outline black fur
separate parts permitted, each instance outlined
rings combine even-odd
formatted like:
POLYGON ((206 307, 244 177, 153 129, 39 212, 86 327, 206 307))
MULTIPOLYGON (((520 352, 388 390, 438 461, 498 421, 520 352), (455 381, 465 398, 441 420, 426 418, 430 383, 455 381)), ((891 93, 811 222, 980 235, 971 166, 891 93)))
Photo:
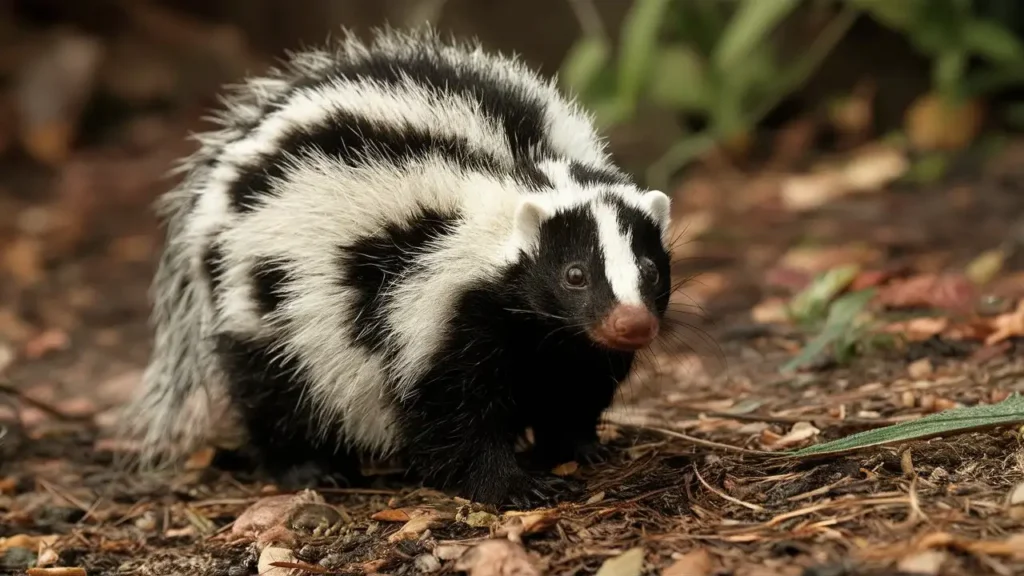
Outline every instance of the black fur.
POLYGON ((217 243, 216 239, 212 239, 205 249, 202 260, 203 271, 206 276, 214 300, 216 300, 220 290, 223 280, 224 270, 223 255, 217 243))
POLYGON ((375 352, 385 353, 384 343, 387 326, 386 306, 388 289, 405 275, 417 264, 417 260, 431 251, 431 243, 450 233, 458 222, 460 215, 442 212, 423 207, 417 217, 407 224, 389 223, 377 234, 366 237, 351 245, 339 247, 339 280, 344 286, 356 288, 358 297, 347 328, 355 342, 375 352))
POLYGON ((584 186, 615 185, 632 185, 631 180, 626 175, 614 170, 610 168, 588 165, 578 161, 574 161, 570 163, 569 171, 571 178, 578 183, 584 186))
MULTIPOLYGON (((299 90, 319 87, 340 79, 348 80, 371 79, 388 86, 396 86, 406 77, 416 84, 446 94, 456 94, 479 103, 483 112, 503 126, 510 148, 519 160, 536 160, 535 153, 548 158, 552 152, 544 129, 545 107, 543 103, 518 89, 512 84, 499 81, 485 71, 465 66, 454 66, 442 60, 440 53, 442 46, 437 38, 424 43, 420 52, 412 56, 400 58, 375 52, 367 58, 355 61, 339 60, 337 64, 320 76, 303 78, 296 81, 288 95, 299 90)), ((267 114, 286 99, 282 98, 268 106, 267 114)))
POLYGON ((397 167, 437 154, 465 170, 482 172, 499 176, 511 176, 526 186, 537 188, 550 185, 545 175, 529 162, 509 167, 493 157, 470 146, 465 138, 446 137, 429 131, 417 130, 407 127, 399 129, 379 125, 362 116, 345 113, 335 113, 326 121, 308 130, 295 129, 285 139, 273 154, 263 156, 256 165, 245 168, 232 186, 230 192, 233 210, 241 212, 251 211, 261 198, 271 193, 273 180, 285 176, 289 158, 316 151, 354 166, 363 164, 371 157, 383 158, 397 167))
POLYGON ((359 455, 343 450, 337 451, 331 437, 322 442, 323 436, 308 402, 301 398, 309 380, 296 363, 283 357, 268 343, 247 342, 227 335, 220 335, 215 342, 222 366, 227 374, 228 390, 232 404, 241 414, 249 436, 245 447, 237 453, 242 459, 259 463, 262 472, 295 488, 305 487, 326 473, 345 483, 352 483, 360 479, 359 455))
POLYGON ((260 313, 265 315, 275 311, 284 299, 286 295, 283 289, 291 280, 289 273, 277 262, 264 258, 256 262, 252 271, 254 298, 259 306, 260 313))

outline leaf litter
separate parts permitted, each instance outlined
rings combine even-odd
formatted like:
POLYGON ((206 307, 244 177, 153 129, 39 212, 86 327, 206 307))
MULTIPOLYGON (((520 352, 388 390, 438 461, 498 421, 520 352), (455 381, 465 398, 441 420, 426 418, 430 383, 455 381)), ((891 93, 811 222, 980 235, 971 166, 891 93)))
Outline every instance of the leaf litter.
MULTIPOLYGON (((916 184, 913 190, 890 190, 911 171, 905 149, 862 142, 852 151, 801 174, 728 174, 700 169, 680 185, 678 230, 686 240, 673 272, 702 282, 673 296, 673 314, 697 301, 702 314, 670 322, 672 333, 640 362, 628 398, 609 412, 600 433, 613 455, 602 464, 564 463, 554 473, 583 483, 585 493, 551 508, 517 511, 491 509, 411 485, 384 466, 368 487, 325 486, 298 494, 213 467, 213 451, 200 452, 170 478, 124 475, 109 466, 120 452, 133 450, 110 439, 111 406, 127 397, 145 362, 148 338, 146 294, 160 236, 148 207, 169 183, 161 178, 171 160, 188 149, 185 135, 200 124, 196 112, 214 79, 259 62, 234 30, 181 17, 171 9, 140 2, 129 11, 126 37, 47 36, 35 39, 12 91, 0 89, 0 153, 26 152, 51 178, 0 179, 0 189, 20 189, 0 210, 0 281, 5 298, 0 317, 3 381, 0 396, 0 566, 27 574, 394 574, 462 572, 479 576, 553 574, 780 575, 865 574, 896 570, 960 575, 1024 573, 1024 471, 1019 429, 1024 378, 1024 276, 1018 251, 1006 242, 1024 216, 1024 201, 1006 173, 980 171, 968 185, 916 184), (182 107, 115 123, 105 139, 79 139, 91 111, 80 104, 99 88, 137 110, 156 100, 179 101, 182 107), (713 362, 707 347, 728 359, 726 370, 704 369, 713 362), (84 48, 70 59, 68 45, 84 48)), ((927 101, 914 122, 918 146, 948 148, 963 134, 926 133, 927 101)), ((1020 146, 1000 160, 1003 167, 1021 166, 1020 146)))

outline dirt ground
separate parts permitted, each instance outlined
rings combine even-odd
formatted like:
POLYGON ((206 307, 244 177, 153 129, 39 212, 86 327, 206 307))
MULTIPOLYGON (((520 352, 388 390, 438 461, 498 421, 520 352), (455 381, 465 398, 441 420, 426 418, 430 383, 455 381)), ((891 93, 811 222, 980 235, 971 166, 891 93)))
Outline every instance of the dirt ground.
POLYGON ((585 480, 586 493, 553 509, 499 513, 403 482, 400 470, 376 470, 372 488, 326 488, 298 495, 211 468, 209 451, 194 455, 183 472, 165 478, 126 474, 112 465, 119 452, 132 449, 110 438, 118 407, 137 385, 149 345, 147 288, 162 237, 149 205, 171 182, 163 176, 173 159, 190 149, 187 132, 200 126, 205 101, 184 106, 140 107, 64 149, 61 122, 41 123, 26 142, 0 120, 0 295, 0 574, 89 574, 419 574, 424 573, 515 574, 868 576, 893 574, 1024 575, 1023 455, 1018 429, 1002 427, 814 459, 786 458, 781 452, 961 406, 996 403, 1024 389, 1024 169, 1024 139, 1009 139, 992 158, 968 157, 942 179, 913 185, 895 179, 909 167, 907 154, 874 145, 844 151, 825 171, 812 171, 803 160, 741 171, 719 157, 690 173, 674 191, 679 235, 674 273, 690 279, 674 297, 669 331, 639 366, 601 431, 614 456, 603 465, 564 465, 558 472, 585 480), (896 341, 844 359, 827 355, 794 373, 780 371, 815 334, 789 321, 779 312, 816 274, 850 263, 860 267, 853 284, 880 288, 871 310, 896 341), (868 184, 856 194, 836 183, 842 168, 856 164, 868 184))

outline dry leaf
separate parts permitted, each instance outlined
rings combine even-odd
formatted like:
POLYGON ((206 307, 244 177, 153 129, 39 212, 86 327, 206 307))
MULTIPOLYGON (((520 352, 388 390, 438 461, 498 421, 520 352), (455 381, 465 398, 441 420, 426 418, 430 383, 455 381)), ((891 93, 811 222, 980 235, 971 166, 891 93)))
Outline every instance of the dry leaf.
POLYGON ((908 137, 912 145, 919 150, 959 150, 971 143, 980 129, 983 116, 981 104, 975 100, 952 104, 936 94, 927 94, 918 98, 907 111, 905 118, 905 126, 908 137))
POLYGON ((913 341, 921 341, 929 339, 936 335, 943 333, 950 326, 950 320, 946 317, 920 317, 906 321, 893 323, 886 326, 883 330, 884 332, 901 335, 908 340, 913 341))
POLYGON ((881 259, 882 254, 878 249, 862 243, 855 243, 841 246, 823 246, 819 247, 803 246, 792 248, 779 259, 778 266, 791 269, 814 275, 847 265, 867 266, 873 264, 881 259))
POLYGON ((786 300, 779 298, 771 298, 763 301, 752 308, 750 312, 751 316, 751 320, 759 324, 782 324, 789 321, 789 314, 786 300))
POLYGON ((991 320, 991 324, 994 331, 985 340, 985 344, 990 346, 1014 336, 1024 336, 1024 300, 1021 300, 1014 311, 1000 315, 991 320))
POLYGON ((907 370, 910 377, 916 380, 924 379, 931 375, 934 370, 930 359, 926 358, 922 358, 910 364, 907 370))
POLYGON ((821 431, 808 422, 799 422, 793 425, 789 433, 776 439, 767 445, 772 448, 777 449, 787 448, 803 442, 808 439, 814 437, 821 431))
POLYGON ((705 548, 700 548, 684 555, 662 572, 662 576, 710 576, 714 569, 714 560, 705 548))
POLYGON ((856 193, 879 191, 887 184, 903 176, 911 166, 902 151, 890 146, 874 145, 866 147, 859 151, 845 164, 809 174, 793 176, 783 181, 781 191, 781 198, 785 207, 795 211, 803 211, 816 208, 845 195, 856 193))
POLYGON ((578 463, 574 461, 570 461, 557 466, 551 471, 554 475, 563 477, 572 475, 577 471, 579 467, 578 463))
POLYGON ((465 552, 455 564, 455 570, 465 572, 470 576, 541 576, 539 572, 522 546, 505 539, 491 539, 483 542, 465 552))
POLYGON ((468 549, 468 546, 455 544, 443 544, 435 547, 433 551, 434 556, 443 561, 459 559, 468 549))
POLYGON ((47 330, 36 336, 26 343, 23 349, 25 357, 29 359, 37 359, 52 351, 62 350, 68 347, 70 342, 67 333, 61 330, 55 329, 47 330))
POLYGON ((276 562, 295 563, 297 560, 291 549, 271 546, 264 548, 260 555, 258 562, 258 576, 297 576, 303 573, 301 570, 274 566, 271 564, 276 562))
POLYGON ((560 517, 557 509, 538 509, 524 512, 516 511, 510 511, 504 514, 502 524, 495 530, 495 535, 499 537, 506 537, 513 542, 519 542, 523 536, 542 532, 554 526, 558 521, 560 517))
POLYGON ((10 548, 22 548, 31 550, 52 547, 59 537, 58 535, 48 535, 44 536, 32 535, 19 534, 5 538, 0 538, 0 552, 4 552, 10 548))
POLYGON ((310 490, 305 490, 295 494, 285 494, 266 497, 261 499, 250 506, 237 518, 232 527, 232 533, 236 536, 253 538, 265 531, 284 522, 295 508, 302 504, 309 503, 323 503, 323 499, 317 492, 310 490))
POLYGON ((907 557, 901 560, 898 564, 899 571, 906 573, 925 575, 932 575, 939 574, 940 569, 947 556, 947 552, 943 550, 927 550, 907 557))
POLYGON ((643 570, 644 559, 645 553, 643 548, 637 547, 628 550, 617 557, 610 558, 604 562, 596 574, 596 576, 640 576, 643 570))
POLYGON ((387 509, 374 513, 371 517, 372 520, 383 522, 408 522, 410 519, 410 515, 408 509, 398 508, 400 509, 387 509))
POLYGON ((1007 255, 1002 249, 992 249, 981 254, 977 257, 966 267, 965 274, 973 283, 980 285, 985 285, 995 278, 1002 268, 1007 255))
POLYGON ((425 530, 443 525, 445 523, 454 520, 454 514, 444 512, 434 509, 419 508, 421 509, 412 509, 408 512, 409 520, 399 530, 388 537, 388 541, 394 543, 402 540, 417 539, 425 530))
POLYGON ((893 308, 918 307, 947 309, 965 311, 972 307, 977 296, 976 288, 965 276, 954 274, 925 274, 891 283, 879 291, 876 301, 881 305, 893 308))
POLYGON ((24 287, 35 285, 44 278, 43 268, 42 245, 38 240, 25 237, 22 237, 8 242, 3 254, 3 263, 6 270, 17 283, 24 287))

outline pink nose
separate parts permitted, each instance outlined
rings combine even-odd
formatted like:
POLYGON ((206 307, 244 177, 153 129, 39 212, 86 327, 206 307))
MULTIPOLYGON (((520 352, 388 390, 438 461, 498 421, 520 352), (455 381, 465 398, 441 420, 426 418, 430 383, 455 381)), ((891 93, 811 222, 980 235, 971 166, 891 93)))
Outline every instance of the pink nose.
POLYGON ((609 348, 620 350, 633 351, 638 350, 650 344, 657 336, 659 329, 659 322, 656 316, 643 306, 622 304, 615 307, 599 325, 590 330, 590 335, 597 343, 609 348))

